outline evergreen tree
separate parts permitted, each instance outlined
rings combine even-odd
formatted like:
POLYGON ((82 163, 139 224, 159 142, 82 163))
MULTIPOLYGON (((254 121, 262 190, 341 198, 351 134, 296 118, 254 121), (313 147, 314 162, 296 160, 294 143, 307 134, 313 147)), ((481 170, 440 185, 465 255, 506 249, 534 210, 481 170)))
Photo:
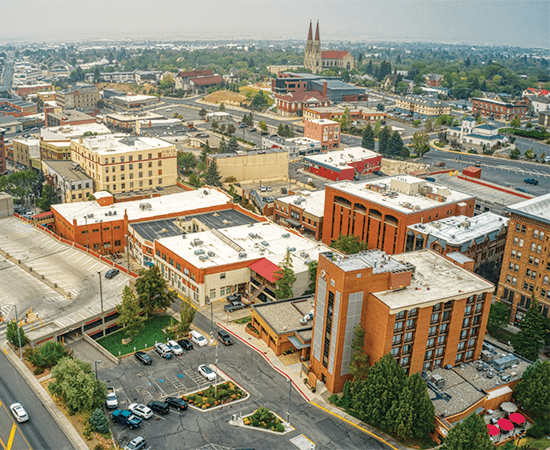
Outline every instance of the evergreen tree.
POLYGON ((361 146, 364 148, 371 150, 374 150, 375 146, 374 132, 372 128, 370 123, 368 123, 364 130, 362 138, 361 146))
POLYGON ((277 299, 284 299, 291 298, 293 294, 292 288, 297 278, 296 277, 293 268, 293 263, 291 257, 290 251, 288 249, 281 265, 281 269, 273 273, 278 278, 275 282, 277 287, 276 292, 277 299))
POLYGON ((364 350, 364 341, 366 332, 360 324, 354 328, 354 337, 351 345, 352 351, 350 358, 349 373, 353 378, 353 382, 364 381, 367 377, 369 368, 368 361, 368 356, 364 350))
POLYGON ((374 67, 372 61, 373 60, 369 60, 366 67, 366 73, 370 75, 373 75, 374 73, 374 67))
POLYGON ((164 311, 174 302, 177 297, 177 292, 168 290, 167 282, 161 273, 158 266, 155 265, 149 269, 141 271, 139 276, 135 282, 135 288, 141 302, 142 306, 148 317, 154 312, 161 310, 164 311))
POLYGON ((524 315, 520 324, 520 330, 514 337, 512 341, 514 350, 522 356, 532 361, 536 361, 540 350, 545 342, 545 338, 548 332, 546 328, 544 319, 539 312, 540 306, 534 297, 534 292, 529 310, 524 315))
POLYGON ((460 423, 456 423, 454 427, 450 429, 446 438, 444 445, 440 448, 443 450, 494 450, 494 446, 489 436, 487 426, 482 417, 476 414, 471 414, 460 423))
POLYGON ((284 127, 282 123, 280 123, 278 127, 277 134, 282 137, 284 136, 284 127))
POLYGON ((396 131, 392 133, 388 142, 387 149, 387 153, 392 156, 396 156, 400 154, 401 150, 403 147, 403 143, 401 138, 398 132, 396 131))
POLYGON ((221 139, 218 149, 219 154, 220 153, 225 153, 227 150, 227 145, 224 138, 221 139))
POLYGON ((407 378, 405 385, 411 394, 411 404, 413 408, 412 415, 414 426, 411 430, 412 431, 411 435, 416 438, 422 439, 427 437, 429 433, 434 431, 435 410, 427 390, 427 384, 418 372, 416 372, 407 378))
POLYGON ((199 115, 203 120, 207 113, 207 111, 205 108, 201 108, 201 109, 198 114, 199 114, 199 115))
POLYGON ((229 135, 231 135, 235 133, 236 129, 234 124, 229 124, 227 128, 227 131, 229 135))
POLYGON ((516 387, 517 399, 527 411, 535 415, 547 416, 550 412, 550 362, 547 360, 537 360, 534 364, 530 365, 525 371, 516 387))
POLYGON ((290 129, 288 124, 285 124, 284 127, 284 134, 283 136, 285 137, 289 137, 290 133, 290 129))
POLYGON ((200 161, 204 163, 206 163, 208 158, 208 156, 211 152, 211 149, 208 140, 207 140, 205 144, 202 146, 200 156, 200 161))
POLYGON ((37 202, 38 207, 45 211, 51 211, 51 205, 52 205, 58 202, 56 192, 53 186, 48 184, 42 189, 42 198, 39 200, 37 202))
POLYGON ((236 153, 239 148, 238 143, 235 137, 231 137, 231 138, 227 147, 227 151, 229 152, 236 153))
POLYGON ((133 340, 134 337, 143 329, 145 318, 139 315, 141 312, 141 308, 133 291, 130 287, 125 286, 123 291, 122 302, 121 304, 116 305, 116 309, 119 315, 117 322, 117 326, 124 328, 128 337, 133 340))
POLYGON ((225 110, 225 106, 224 103, 220 103, 219 107, 219 111, 222 112, 226 111, 225 110))
POLYGON ((215 162, 215 158, 208 166, 207 170, 205 174, 205 179, 204 177, 206 184, 207 184, 211 186, 220 187, 221 185, 221 175, 220 175, 216 161, 215 162))
POLYGON ((193 307, 188 299, 184 299, 186 300, 182 300, 180 307, 180 321, 177 326, 176 331, 179 336, 184 336, 188 334, 192 323, 195 317, 196 309, 193 307))
POLYGON ((390 128, 386 126, 381 131, 379 137, 378 148, 380 154, 385 155, 388 153, 388 146, 391 134, 390 128))
POLYGON ((375 137, 379 137, 382 129, 382 125, 381 120, 379 117, 375 123, 374 130, 374 135, 375 137))
POLYGON ((19 341, 22 347, 27 343, 28 339, 25 334, 24 328, 18 325, 15 319, 6 324, 6 340, 19 349, 19 341))
POLYGON ((315 293, 316 287, 317 270, 318 266, 318 261, 311 261, 308 266, 309 275, 310 283, 307 290, 304 293, 304 295, 313 294, 315 293))

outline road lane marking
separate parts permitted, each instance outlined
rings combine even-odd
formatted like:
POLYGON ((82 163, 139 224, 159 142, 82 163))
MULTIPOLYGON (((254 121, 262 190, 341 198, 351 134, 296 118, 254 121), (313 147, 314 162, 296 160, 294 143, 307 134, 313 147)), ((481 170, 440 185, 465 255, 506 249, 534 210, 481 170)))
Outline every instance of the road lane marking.
POLYGON ((7 450, 11 450, 12 444, 13 446, 13 441, 15 436, 15 432, 17 429, 17 427, 15 423, 13 423, 9 438, 7 446, 7 450))
POLYGON ((2 449, 7 450, 7 448, 5 444, 3 442, 1 438, 0 439, 0 445, 4 448, 2 449))

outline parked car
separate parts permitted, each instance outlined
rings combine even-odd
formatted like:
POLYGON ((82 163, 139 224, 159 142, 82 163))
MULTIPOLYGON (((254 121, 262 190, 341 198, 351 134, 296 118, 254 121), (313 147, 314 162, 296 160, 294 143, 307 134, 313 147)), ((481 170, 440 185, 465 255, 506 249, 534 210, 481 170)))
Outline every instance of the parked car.
POLYGON ((198 133, 196 136, 196 137, 201 138, 205 138, 209 137, 209 134, 207 133, 198 133))
POLYGON ((254 127, 249 130, 251 132, 255 132, 258 130, 254 127))
POLYGON ((162 343, 159 343, 155 344, 154 349, 161 357, 169 359, 172 355, 172 353, 170 349, 166 344, 162 343))
POLYGON ((145 419, 149 419, 153 414, 152 410, 148 407, 142 404, 135 403, 131 403, 128 408, 131 412, 137 416, 145 419))
POLYGON ((524 182, 528 184, 534 185, 538 185, 538 180, 533 178, 528 178, 524 179, 524 182))
POLYGON ((127 410, 122 410, 118 409, 111 414, 111 418, 114 423, 121 423, 127 425, 129 429, 133 429, 141 426, 142 422, 141 418, 134 415, 131 411, 127 410))
POLYGON ((208 343, 207 339, 200 333, 194 330, 192 330, 189 335, 191 341, 201 347, 207 345, 208 343))
POLYGON ((226 298, 227 302, 231 303, 234 301, 240 301, 242 297, 243 296, 239 293, 235 293, 230 295, 226 298))
POLYGON ((182 399, 178 397, 168 397, 164 400, 169 406, 178 410, 185 410, 188 408, 188 404, 182 399))
POLYGON ((115 388, 111 386, 110 385, 107 389, 106 407, 109 409, 116 409, 118 406, 118 401, 115 388))
POLYGON ((481 167, 481 163, 480 161, 476 161, 474 165, 476 166, 474 167, 479 167, 477 168, 481 167))
POLYGON ((20 423, 28 421, 29 419, 28 413, 26 411, 20 403, 14 403, 10 405, 10 409, 16 420, 20 423))
POLYGON ((380 176, 383 176, 384 174, 380 171, 377 170, 372 172, 374 175, 380 176))
POLYGON ((203 364, 198 367, 198 372, 209 381, 214 381, 216 378, 216 373, 209 368, 208 366, 203 364))
POLYGON ((178 356, 182 354, 183 352, 182 348, 179 346, 177 342, 173 340, 169 340, 167 343, 168 347, 169 347, 173 354, 178 356))
POLYGON ((267 192, 267 187, 265 186, 260 186, 260 191, 263 193, 267 192))
POLYGON ((435 162, 435 166, 442 167, 446 166, 446 163, 441 161, 436 163, 435 162))
POLYGON ((177 341, 180 346, 186 351, 194 349, 193 348, 193 344, 187 339, 182 339, 177 341))
POLYGON ((246 306, 243 302, 239 301, 235 301, 228 305, 226 305, 224 306, 224 310, 227 312, 231 312, 242 309, 246 308, 246 306))
POLYGON ((110 279, 114 278, 120 271, 119 269, 114 268, 109 270, 108 270, 105 275, 105 278, 110 279))
POLYGON ((136 359, 142 363, 144 365, 151 365, 152 363, 152 358, 147 354, 146 353, 141 351, 137 351, 134 355, 136 359))
POLYGON ((150 409, 156 412, 164 415, 169 413, 169 407, 168 403, 165 402, 152 400, 147 405, 150 409))
POLYGON ((130 441, 124 448, 124 450, 140 450, 146 447, 146 443, 145 439, 141 436, 138 436, 130 441))
POLYGON ((261 136, 265 136, 269 134, 267 131, 261 131, 261 136))
POLYGON ((223 330, 219 330, 218 333, 218 340, 225 345, 231 345, 234 343, 233 342, 230 335, 227 331, 223 330))

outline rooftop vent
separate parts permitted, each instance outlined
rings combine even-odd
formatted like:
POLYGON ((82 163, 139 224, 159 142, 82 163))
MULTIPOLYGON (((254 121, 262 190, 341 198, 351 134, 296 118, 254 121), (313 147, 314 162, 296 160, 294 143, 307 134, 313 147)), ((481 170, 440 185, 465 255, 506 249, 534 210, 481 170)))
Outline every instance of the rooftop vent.
POLYGON ((282 236, 282 238, 289 238, 290 236, 290 234, 288 233, 283 233, 282 236))
POLYGON ((196 255, 204 255, 205 253, 206 252, 202 249, 198 249, 200 250, 195 250, 194 253, 196 255))
POLYGON ((245 252, 240 252, 239 255, 239 259, 243 259, 247 257, 247 253, 245 252))

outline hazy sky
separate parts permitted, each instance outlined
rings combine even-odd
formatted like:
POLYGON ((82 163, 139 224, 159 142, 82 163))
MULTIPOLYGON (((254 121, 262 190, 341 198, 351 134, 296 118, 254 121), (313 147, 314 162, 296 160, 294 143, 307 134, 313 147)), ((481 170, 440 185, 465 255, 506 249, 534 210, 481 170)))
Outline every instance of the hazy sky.
POLYGON ((19 41, 52 41, 102 38, 201 39, 267 39, 306 38, 309 20, 320 20, 321 40, 385 40, 449 42, 492 45, 499 44, 550 48, 550 1, 524 1, 456 0, 452 1, 396 0, 373 1, 369 0, 144 0, 0 0, 0 42, 19 41))

